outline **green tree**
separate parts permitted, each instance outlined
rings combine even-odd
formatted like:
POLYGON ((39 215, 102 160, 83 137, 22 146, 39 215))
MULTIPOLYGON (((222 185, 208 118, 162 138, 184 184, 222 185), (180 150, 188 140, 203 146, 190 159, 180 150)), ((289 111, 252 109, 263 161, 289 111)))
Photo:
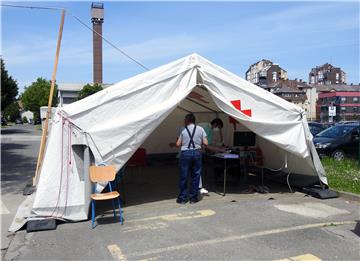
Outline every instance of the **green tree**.
MULTIPOLYGON (((25 110, 31 110, 34 114, 34 120, 40 120, 40 106, 48 106, 48 99, 50 91, 51 86, 51 82, 43 78, 36 78, 38 79, 29 86, 25 88, 25 92, 21 95, 21 99, 25 110)), ((53 107, 56 107, 58 102, 57 85, 55 87, 52 104, 53 107)))
POLYGON ((28 123, 29 122, 26 116, 25 115, 22 119, 23 123, 28 123))
POLYGON ((103 90, 102 86, 96 83, 94 85, 88 84, 85 85, 81 90, 78 95, 78 100, 80 100, 97 92, 103 90))
POLYGON ((6 107, 3 113, 4 116, 6 120, 13 121, 14 121, 18 118, 20 118, 20 109, 19 105, 17 101, 15 101, 6 107))
POLYGON ((1 68, 1 109, 2 113, 4 111, 6 107, 15 102, 16 98, 18 94, 18 86, 16 81, 10 76, 9 76, 8 72, 5 67, 5 64, 2 58, 0 58, 1 68))

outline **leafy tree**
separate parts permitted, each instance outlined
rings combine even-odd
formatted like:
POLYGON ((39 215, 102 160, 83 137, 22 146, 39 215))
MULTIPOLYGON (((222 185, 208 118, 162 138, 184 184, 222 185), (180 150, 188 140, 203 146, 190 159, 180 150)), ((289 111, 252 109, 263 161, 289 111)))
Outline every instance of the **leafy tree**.
POLYGON ((103 90, 102 86, 96 83, 94 85, 88 84, 85 85, 81 90, 78 95, 78 100, 80 100, 97 92, 103 90))
POLYGON ((6 107, 3 113, 4 116, 6 120, 13 121, 14 121, 18 118, 20 118, 20 109, 19 105, 17 101, 15 101, 6 107))
MULTIPOLYGON (((36 78, 38 79, 29 86, 30 87, 25 87, 25 92, 20 96, 25 110, 31 110, 34 114, 34 120, 40 120, 40 106, 48 106, 48 99, 50 92, 51 85, 51 81, 49 81, 43 78, 36 78)), ((53 107, 56 107, 58 102, 57 91, 57 84, 55 87, 52 104, 53 107)))
POLYGON ((2 58, 0 58, 1 68, 1 111, 4 111, 6 107, 15 102, 16 98, 18 94, 18 87, 17 83, 12 77, 8 75, 8 72, 5 67, 5 64, 2 58))

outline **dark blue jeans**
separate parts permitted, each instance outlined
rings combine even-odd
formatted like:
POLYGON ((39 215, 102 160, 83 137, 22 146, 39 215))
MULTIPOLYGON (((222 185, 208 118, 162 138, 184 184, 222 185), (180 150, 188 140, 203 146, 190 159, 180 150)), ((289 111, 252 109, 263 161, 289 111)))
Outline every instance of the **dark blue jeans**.
POLYGON ((180 166, 180 179, 179 186, 180 192, 178 198, 179 200, 186 201, 188 198, 192 201, 198 201, 198 196, 199 182, 201 174, 202 168, 202 154, 200 150, 186 150, 181 152, 180 158, 179 162, 180 166), (191 177, 190 190, 188 194, 187 190, 187 182, 190 171, 191 177))

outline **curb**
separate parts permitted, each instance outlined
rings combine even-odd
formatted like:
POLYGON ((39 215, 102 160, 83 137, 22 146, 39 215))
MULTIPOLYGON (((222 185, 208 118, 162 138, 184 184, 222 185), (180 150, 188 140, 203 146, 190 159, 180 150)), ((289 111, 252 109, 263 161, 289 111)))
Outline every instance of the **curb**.
POLYGON ((360 203, 360 195, 358 194, 348 192, 338 191, 337 192, 339 195, 339 197, 349 200, 354 201, 356 201, 360 203))

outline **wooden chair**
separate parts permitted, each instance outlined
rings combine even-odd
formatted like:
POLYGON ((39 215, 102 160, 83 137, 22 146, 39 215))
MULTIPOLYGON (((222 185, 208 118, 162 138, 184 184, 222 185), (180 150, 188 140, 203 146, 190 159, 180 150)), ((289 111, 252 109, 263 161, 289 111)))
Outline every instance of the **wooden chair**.
POLYGON ((114 199, 117 199, 119 208, 120 216, 120 223, 123 224, 122 214, 121 203, 119 199, 120 195, 117 191, 112 191, 111 181, 114 181, 116 174, 116 170, 115 166, 90 166, 89 171, 90 175, 90 179, 92 183, 96 183, 93 185, 93 194, 91 194, 92 214, 92 228, 94 228, 95 218, 95 205, 96 201, 105 200, 112 200, 112 202, 114 217, 116 220, 115 205, 114 199), (95 193, 95 185, 98 182, 108 182, 110 192, 104 193, 95 193))

